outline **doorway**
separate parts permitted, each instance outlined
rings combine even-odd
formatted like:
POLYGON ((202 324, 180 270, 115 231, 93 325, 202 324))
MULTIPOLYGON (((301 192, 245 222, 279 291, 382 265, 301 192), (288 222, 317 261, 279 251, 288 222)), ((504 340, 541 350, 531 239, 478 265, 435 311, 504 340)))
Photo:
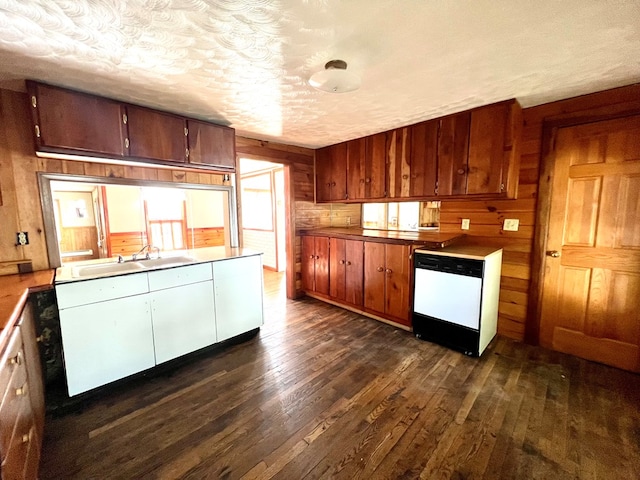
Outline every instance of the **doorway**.
POLYGON ((579 125, 555 128, 551 133, 553 169, 545 252, 542 268, 544 273, 540 306, 540 344, 546 347, 627 370, 640 371, 640 205, 640 115, 579 125))

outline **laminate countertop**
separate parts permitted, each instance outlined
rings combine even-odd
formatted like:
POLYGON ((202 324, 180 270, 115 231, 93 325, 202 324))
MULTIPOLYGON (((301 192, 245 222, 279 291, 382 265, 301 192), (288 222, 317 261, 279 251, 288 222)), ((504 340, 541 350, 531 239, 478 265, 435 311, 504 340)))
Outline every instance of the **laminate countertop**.
POLYGON ((0 276, 0 350, 3 348, 8 337, 9 332, 15 323, 19 318, 27 299, 29 292, 32 292, 52 288, 55 270, 45 270, 29 273, 0 276))
POLYGON ((443 248, 454 243, 465 237, 465 235, 461 234, 433 232, 417 231, 418 232, 380 230, 356 228, 335 228, 325 228, 301 230, 299 235, 312 235, 380 242, 391 243, 418 245, 428 249, 436 249, 443 248))

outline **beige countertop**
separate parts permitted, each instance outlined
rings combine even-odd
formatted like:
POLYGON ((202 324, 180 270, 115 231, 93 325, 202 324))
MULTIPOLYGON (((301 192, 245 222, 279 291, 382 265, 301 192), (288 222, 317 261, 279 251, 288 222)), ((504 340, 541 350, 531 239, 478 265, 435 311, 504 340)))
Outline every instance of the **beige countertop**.
POLYGON ((457 234, 449 234, 437 232, 429 232, 419 231, 415 232, 403 231, 378 230, 357 228, 335 228, 325 228, 302 230, 298 233, 302 235, 309 235, 328 236, 342 238, 353 238, 370 241, 419 245, 429 248, 443 248, 461 239, 465 235, 457 234))

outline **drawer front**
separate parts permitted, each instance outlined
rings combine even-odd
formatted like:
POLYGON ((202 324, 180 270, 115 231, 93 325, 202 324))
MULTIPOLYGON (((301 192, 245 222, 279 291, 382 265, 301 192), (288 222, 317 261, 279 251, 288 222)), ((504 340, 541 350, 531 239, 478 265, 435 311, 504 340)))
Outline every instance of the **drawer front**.
POLYGON ((16 368, 12 374, 8 387, 4 393, 3 403, 0 407, 0 451, 3 457, 8 450, 14 427, 19 421, 25 410, 31 411, 26 369, 23 363, 16 368))
POLYGON ((13 373, 19 366, 24 364, 25 359, 19 327, 14 327, 5 350, 0 361, 0 404, 1 404, 10 382, 11 377, 13 373))
POLYGON ((149 272, 149 287, 151 291, 160 290, 188 284, 211 280, 212 274, 210 262, 201 264, 191 265, 180 267, 166 269, 149 272))
POLYGON ((147 273, 137 273, 128 275, 67 283, 56 285, 56 291, 58 306, 60 309, 100 302, 108 300, 136 295, 148 292, 148 284, 147 273))
POLYGON ((1 467, 3 479, 37 478, 35 477, 26 477, 25 472, 29 455, 29 450, 37 446, 37 442, 35 432, 35 426, 28 401, 23 404, 11 441, 7 450, 3 452, 3 455, 1 467))

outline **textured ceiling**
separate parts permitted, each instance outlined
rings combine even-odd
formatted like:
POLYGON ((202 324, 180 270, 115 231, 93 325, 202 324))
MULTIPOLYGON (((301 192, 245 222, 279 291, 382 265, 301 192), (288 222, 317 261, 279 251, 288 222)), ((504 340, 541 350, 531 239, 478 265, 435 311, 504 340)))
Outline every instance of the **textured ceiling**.
POLYGON ((513 97, 528 106, 640 81, 640 1, 568 0, 472 0, 466 1, 408 0, 126 0, 0 0, 0 88, 23 88, 22 79, 31 78, 230 125, 241 135, 305 146, 318 147, 513 97), (362 78, 362 87, 353 93, 336 94, 315 91, 306 82, 310 75, 334 57, 342 59, 362 78))

